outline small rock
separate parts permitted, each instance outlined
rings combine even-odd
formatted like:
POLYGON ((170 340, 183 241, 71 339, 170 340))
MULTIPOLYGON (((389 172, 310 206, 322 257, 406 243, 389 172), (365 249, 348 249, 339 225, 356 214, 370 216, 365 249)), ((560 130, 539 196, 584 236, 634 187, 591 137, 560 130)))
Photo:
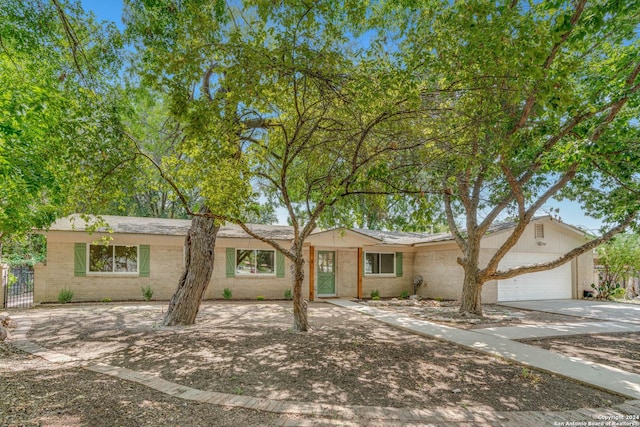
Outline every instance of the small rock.
POLYGON ((468 323, 473 324, 479 324, 483 321, 480 319, 469 319, 468 323))
POLYGON ((421 298, 417 295, 412 295, 408 297, 410 298, 408 299, 413 300, 418 300, 421 298))
POLYGON ((16 322, 12 319, 10 319, 8 315, 0 315, 0 327, 3 327, 9 329, 15 329, 17 326, 16 322))
POLYGON ((459 389, 454 389, 451 391, 455 394, 456 394, 463 392, 459 389))

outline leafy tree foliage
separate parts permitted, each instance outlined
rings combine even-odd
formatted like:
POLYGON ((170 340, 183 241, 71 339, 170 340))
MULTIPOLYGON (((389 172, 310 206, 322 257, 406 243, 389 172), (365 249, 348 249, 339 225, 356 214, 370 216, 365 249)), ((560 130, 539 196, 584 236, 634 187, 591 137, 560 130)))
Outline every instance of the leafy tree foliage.
POLYGON ((588 2, 582 0, 539 2, 394 2, 388 10, 398 23, 401 60, 423 85, 423 97, 438 104, 438 108, 423 117, 425 133, 446 129, 446 137, 438 138, 436 146, 441 161, 429 163, 425 175, 428 188, 437 189, 453 236, 462 253, 458 261, 465 273, 461 312, 481 314, 480 295, 483 283, 556 267, 593 248, 635 221, 639 205, 638 158, 640 86, 640 49, 636 1, 588 2), (498 267, 501 259, 516 243, 538 210, 552 197, 572 199, 580 203, 587 214, 602 219, 609 227, 601 237, 549 263, 503 270, 498 267), (513 232, 484 265, 480 263, 480 241, 491 225, 505 216, 516 217, 518 222, 513 232))
POLYGON ((185 138, 180 150, 186 155, 179 163, 182 175, 170 177, 178 189, 196 182, 212 218, 239 223, 248 234, 273 246, 291 260, 293 267, 294 328, 306 332, 308 325, 302 294, 304 274, 303 244, 325 211, 346 196, 390 191, 381 186, 374 188, 369 184, 388 174, 388 159, 398 152, 406 151, 423 144, 423 138, 409 139, 403 120, 415 117, 419 101, 405 72, 396 68, 377 51, 356 46, 348 35, 367 16, 369 4, 363 1, 338 5, 334 2, 307 4, 292 2, 246 1, 238 8, 209 2, 180 5, 132 1, 127 3, 129 30, 140 44, 146 80, 168 93, 173 114, 185 124, 185 138), (256 186, 273 204, 286 207, 295 237, 291 248, 282 247, 278 242, 255 233, 246 225, 250 212, 256 210, 256 186))
POLYGON ((13 235, 4 239, 3 244, 3 250, 2 263, 14 266, 33 266, 38 263, 44 261, 46 257, 46 240, 44 236, 39 234, 33 234, 29 233, 25 235, 13 235))
POLYGON ((110 128, 115 119, 112 101, 104 83, 112 76, 120 62, 118 54, 119 45, 116 28, 96 23, 78 4, 59 0, 48 2, 38 0, 24 1, 9 1, 0 4, 0 84, 4 89, 0 95, 0 222, 0 237, 22 233, 34 227, 44 228, 65 210, 72 190, 80 181, 77 172, 92 159, 99 163, 114 139, 110 128))
POLYGON ((602 284, 607 284, 620 285, 625 288, 630 277, 636 277, 640 271, 640 237, 636 234, 622 234, 617 236, 603 245, 597 248, 597 256, 598 264, 602 266, 599 279, 602 284))

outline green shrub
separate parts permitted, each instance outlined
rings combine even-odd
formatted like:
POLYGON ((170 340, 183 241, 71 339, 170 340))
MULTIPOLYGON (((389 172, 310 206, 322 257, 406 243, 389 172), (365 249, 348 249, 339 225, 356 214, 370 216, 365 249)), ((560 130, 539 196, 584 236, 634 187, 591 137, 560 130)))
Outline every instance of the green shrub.
POLYGON ((626 293, 626 289, 621 287, 617 288, 612 292, 612 293, 611 297, 614 299, 621 299, 625 297, 626 293))
POLYGON ((225 300, 229 300, 232 299, 232 292, 230 288, 224 288, 222 295, 225 300))
POLYGON ((409 297, 409 292, 407 290, 403 290, 401 293, 400 297, 403 299, 408 299, 409 297))
POLYGON ((258 296, 255 298, 259 301, 264 301, 265 299, 265 297, 263 296, 258 296))
POLYGON ((111 298, 107 297, 106 297, 101 300, 103 303, 107 303, 112 301, 111 298))
POLYGON ((380 299, 380 295, 379 290, 375 289, 371 291, 371 299, 380 299))
POLYGON ((10 271, 8 274, 8 280, 7 285, 9 289, 17 282, 17 277, 13 274, 10 271))
POLYGON ((154 292, 150 286, 150 285, 145 286, 147 287, 141 287, 142 294, 145 301, 150 301, 152 297, 154 292))
POLYGON ((58 295, 58 301, 61 303, 67 303, 71 302, 72 299, 74 294, 72 290, 68 288, 64 288, 62 289, 61 289, 58 295))
POLYGON ((614 298, 622 291, 622 298, 625 293, 625 289, 621 288, 620 284, 615 284, 610 281, 606 281, 596 286, 595 284, 591 284, 592 288, 597 291, 596 298, 601 299, 606 299, 608 300, 614 298))
POLYGON ((293 298, 292 291, 291 289, 288 289, 284 291, 284 298, 287 300, 291 300, 293 298))

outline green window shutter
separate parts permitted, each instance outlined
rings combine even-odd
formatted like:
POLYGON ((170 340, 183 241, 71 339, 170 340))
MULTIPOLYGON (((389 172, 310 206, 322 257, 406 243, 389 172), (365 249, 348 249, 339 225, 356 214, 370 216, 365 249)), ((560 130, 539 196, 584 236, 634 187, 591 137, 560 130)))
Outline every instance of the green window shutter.
POLYGON ((139 245, 139 277, 150 277, 150 245, 139 245))
POLYGON ((86 243, 75 243, 74 248, 74 276, 79 277, 86 276, 86 243))
POLYGON ((403 275, 403 253, 401 252, 396 252, 396 276, 398 277, 402 277, 403 275))
POLYGON ((235 277, 235 248, 226 248, 226 277, 235 277))
POLYGON ((281 278, 285 277, 285 261, 284 256, 281 252, 277 251, 276 252, 276 276, 277 278, 281 278))

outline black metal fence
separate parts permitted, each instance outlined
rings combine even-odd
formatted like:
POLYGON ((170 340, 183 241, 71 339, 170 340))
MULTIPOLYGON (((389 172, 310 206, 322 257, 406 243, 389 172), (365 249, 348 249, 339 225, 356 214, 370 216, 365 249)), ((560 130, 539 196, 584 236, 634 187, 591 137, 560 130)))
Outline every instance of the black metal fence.
POLYGON ((33 304, 34 272, 32 267, 24 266, 12 267, 4 271, 2 277, 2 308, 30 308, 33 304))

